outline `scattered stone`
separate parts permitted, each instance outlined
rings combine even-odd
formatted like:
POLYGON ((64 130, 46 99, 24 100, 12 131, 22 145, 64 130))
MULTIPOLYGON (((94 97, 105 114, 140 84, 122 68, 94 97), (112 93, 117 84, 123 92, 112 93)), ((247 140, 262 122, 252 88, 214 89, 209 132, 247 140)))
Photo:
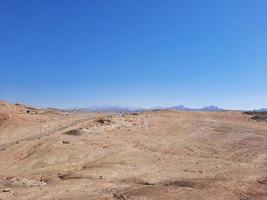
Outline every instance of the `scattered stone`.
POLYGON ((265 178, 264 178, 260 180, 256 181, 261 184, 267 185, 267 177, 265 178))
POLYGON ((1 192, 11 192, 11 189, 7 188, 5 188, 1 190, 3 191, 1 192))
POLYGON ((147 129, 151 127, 145 118, 140 118, 132 117, 131 114, 123 114, 125 115, 115 116, 102 116, 94 120, 94 123, 89 124, 85 127, 84 127, 80 130, 85 134, 91 133, 94 134, 104 133, 111 130, 118 129, 124 129, 129 132, 132 127, 143 128, 147 129))
POLYGON ((112 121, 110 121, 112 120, 107 117, 100 117, 95 120, 95 121, 101 124, 107 124, 105 125, 111 124, 112 121))
POLYGON ((168 182, 163 185, 166 186, 171 186, 186 187, 194 187, 195 184, 193 182, 185 180, 177 180, 179 181, 168 182))
POLYGON ((5 121, 11 118, 6 114, 0 113, 0 124, 5 121))
POLYGON ((37 180, 32 180, 24 178, 0 178, 0 184, 7 185, 19 185, 33 187, 46 185, 46 182, 44 182, 37 180))
POLYGON ((82 131, 79 129, 73 129, 75 130, 71 130, 64 133, 63 134, 67 135, 78 136, 82 135, 82 131))
POLYGON ((38 114, 38 111, 32 110, 31 110, 27 110, 26 113, 29 114, 35 114, 33 115, 38 114))
POLYGON ((261 112, 251 111, 247 111, 249 112, 244 112, 245 114, 250 115, 251 115, 251 119, 255 120, 256 121, 267 121, 267 112, 261 112))
POLYGON ((113 197, 118 200, 126 200, 127 198, 126 194, 117 193, 113 193, 113 197))

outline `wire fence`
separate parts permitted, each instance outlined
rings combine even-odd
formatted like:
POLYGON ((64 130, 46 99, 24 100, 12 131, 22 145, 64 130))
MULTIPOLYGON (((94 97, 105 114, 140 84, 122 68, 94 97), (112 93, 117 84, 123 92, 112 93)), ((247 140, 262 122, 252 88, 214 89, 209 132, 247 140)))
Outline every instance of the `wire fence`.
POLYGON ((5 129, 4 134, 1 140, 0 141, 0 150, 4 150, 8 148, 8 147, 12 145, 17 144, 23 141, 27 141, 41 138, 42 137, 50 135, 56 132, 64 129, 78 124, 86 121, 93 118, 96 115, 92 113, 84 114, 74 114, 69 116, 64 119, 56 120, 47 123, 40 121, 40 125, 33 127, 30 129, 26 127, 21 127, 17 124, 9 129, 5 129), (11 132, 15 132, 15 134, 10 134, 11 132))

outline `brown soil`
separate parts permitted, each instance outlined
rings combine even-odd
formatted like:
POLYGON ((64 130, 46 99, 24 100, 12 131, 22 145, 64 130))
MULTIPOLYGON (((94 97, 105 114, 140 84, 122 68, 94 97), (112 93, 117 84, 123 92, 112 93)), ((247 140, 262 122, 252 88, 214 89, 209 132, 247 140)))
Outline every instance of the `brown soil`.
MULTIPOLYGON (((141 112, 136 115, 114 115, 108 118, 110 122, 98 122, 99 117, 80 123, 36 140, 31 140, 12 145, 5 150, 0 151, 0 199, 91 199, 117 199, 121 200, 144 199, 171 199, 202 200, 226 199, 237 200, 267 200, 267 122, 251 120, 249 115, 238 112, 193 112, 171 111, 141 112), (83 132, 78 136, 70 133, 74 131, 83 132)), ((2 130, 16 122, 11 118, 2 130)), ((33 118, 25 118, 30 130, 33 118)))

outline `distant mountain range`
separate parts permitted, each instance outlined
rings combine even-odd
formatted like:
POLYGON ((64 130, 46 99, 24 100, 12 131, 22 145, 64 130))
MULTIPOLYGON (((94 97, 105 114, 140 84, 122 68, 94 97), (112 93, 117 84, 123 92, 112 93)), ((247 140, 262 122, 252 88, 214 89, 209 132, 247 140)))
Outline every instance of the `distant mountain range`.
POLYGON ((217 111, 223 111, 224 109, 218 107, 213 105, 210 106, 206 106, 202 108, 192 108, 186 107, 183 105, 179 105, 181 106, 177 106, 166 108, 168 109, 181 110, 196 111, 210 111, 208 112, 217 111))
POLYGON ((122 113, 133 112, 137 112, 145 110, 144 108, 136 107, 125 106, 113 105, 101 105, 99 106, 91 106, 87 108, 78 109, 79 111, 96 112, 105 112, 122 113))
MULTIPOLYGON (((172 110, 191 111, 197 111, 208 112, 225 111, 225 109, 213 105, 207 106, 200 108, 193 108, 187 107, 183 105, 168 107, 163 107, 159 106, 150 108, 134 107, 129 106, 111 105, 102 105, 98 106, 91 106, 87 108, 75 109, 70 110, 68 111, 91 112, 106 112, 119 113, 138 112, 150 110, 172 110)), ((264 109, 254 110, 252 111, 256 112, 267 112, 267 109, 263 108, 264 109)))
POLYGON ((261 108, 263 109, 254 110, 252 111, 259 112, 267 112, 267 108, 261 108))
POLYGON ((111 112, 118 113, 137 112, 149 110, 178 110, 197 111, 210 111, 208 112, 217 111, 223 111, 224 109, 212 105, 201 108, 192 108, 186 107, 183 105, 176 106, 170 107, 159 107, 161 106, 149 108, 135 107, 126 106, 112 105, 104 105, 102 106, 91 106, 87 108, 75 109, 71 110, 74 111, 93 112, 111 112))

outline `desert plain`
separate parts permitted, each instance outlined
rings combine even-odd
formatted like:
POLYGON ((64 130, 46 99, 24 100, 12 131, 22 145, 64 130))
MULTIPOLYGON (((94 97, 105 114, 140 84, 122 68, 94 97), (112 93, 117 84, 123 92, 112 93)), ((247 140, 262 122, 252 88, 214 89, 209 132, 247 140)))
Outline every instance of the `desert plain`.
POLYGON ((267 200, 267 122, 265 118, 257 118, 253 113, 249 114, 237 111, 201 112, 166 110, 147 111, 136 113, 117 114, 113 113, 88 113, 70 112, 54 109, 39 109, 19 104, 13 104, 0 101, 0 199, 47 200, 54 199, 61 200, 70 199, 85 200, 89 199, 96 200, 166 200, 267 200))

